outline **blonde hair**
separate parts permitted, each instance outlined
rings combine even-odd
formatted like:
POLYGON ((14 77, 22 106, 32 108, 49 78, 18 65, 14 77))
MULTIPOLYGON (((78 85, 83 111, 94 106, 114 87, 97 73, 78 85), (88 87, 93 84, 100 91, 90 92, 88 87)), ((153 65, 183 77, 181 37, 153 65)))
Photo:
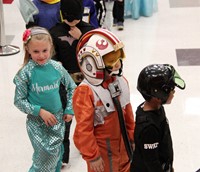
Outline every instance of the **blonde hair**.
POLYGON ((52 47, 51 48, 50 56, 51 56, 50 58, 54 55, 55 51, 54 49, 52 37, 51 36, 47 29, 46 29, 42 27, 33 27, 31 28, 30 28, 26 30, 25 31, 23 35, 23 40, 24 44, 23 45, 25 53, 24 57, 24 61, 22 67, 23 68, 28 62, 31 58, 31 57, 27 49, 27 47, 30 41, 40 40, 45 41, 49 41, 49 43, 50 43, 52 47))

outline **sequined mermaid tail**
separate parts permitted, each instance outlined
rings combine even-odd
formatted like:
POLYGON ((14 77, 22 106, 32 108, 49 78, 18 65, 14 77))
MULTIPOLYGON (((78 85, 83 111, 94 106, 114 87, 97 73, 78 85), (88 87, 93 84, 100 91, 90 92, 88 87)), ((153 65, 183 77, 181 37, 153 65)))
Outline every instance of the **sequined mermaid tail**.
POLYGON ((34 151, 32 159, 33 162, 29 172, 60 172, 60 171, 62 164, 62 156, 63 152, 62 145, 64 135, 65 125, 64 127, 64 122, 61 117, 62 117, 62 112, 60 112, 54 116, 58 117, 56 119, 60 122, 52 127, 50 127, 46 126, 42 119, 39 116, 37 117, 30 115, 28 115, 27 124, 27 131, 33 147, 34 151))

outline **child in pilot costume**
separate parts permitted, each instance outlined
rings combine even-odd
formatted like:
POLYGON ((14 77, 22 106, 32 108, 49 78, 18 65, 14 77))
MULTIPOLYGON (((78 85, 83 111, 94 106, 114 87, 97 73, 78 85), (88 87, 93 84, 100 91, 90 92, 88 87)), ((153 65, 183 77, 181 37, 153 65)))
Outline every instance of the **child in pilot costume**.
POLYGON ((107 30, 101 29, 96 29, 86 33, 80 40, 77 46, 77 57, 80 68, 85 78, 75 91, 73 98, 73 105, 76 121, 76 125, 74 135, 74 142, 81 154, 83 158, 87 163, 88 168, 88 172, 126 172, 130 171, 130 160, 128 155, 127 148, 125 145, 133 143, 134 127, 135 126, 134 117, 130 100, 130 94, 127 80, 122 75, 122 61, 125 57, 123 49, 123 43, 112 33, 107 30), (125 142, 122 133, 126 131, 128 141, 125 142), (119 120, 118 115, 121 113, 116 109, 121 109, 122 121, 119 120), (124 122, 125 129, 122 130, 121 122, 124 122), (118 101, 117 106, 113 101, 118 101), (114 85, 114 93, 111 91, 114 85))

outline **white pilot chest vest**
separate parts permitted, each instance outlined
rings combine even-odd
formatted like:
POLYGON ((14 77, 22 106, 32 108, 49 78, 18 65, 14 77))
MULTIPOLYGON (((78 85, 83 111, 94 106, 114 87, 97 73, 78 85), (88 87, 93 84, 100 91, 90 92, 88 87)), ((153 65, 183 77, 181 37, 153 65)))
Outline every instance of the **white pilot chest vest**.
MULTIPOLYGON (((104 124, 104 117, 115 111, 116 111, 111 95, 109 90, 108 89, 104 89, 101 85, 97 86, 91 85, 85 78, 80 85, 84 84, 89 85, 93 92, 94 97, 94 101, 93 103, 95 108, 94 121, 94 126, 98 125, 99 124, 104 124), (97 106, 97 103, 100 99, 103 104, 103 106, 97 106)), ((121 93, 119 98, 122 109, 123 108, 128 104, 130 103, 130 93, 128 85, 126 80, 122 77, 116 77, 116 81, 117 80, 119 84, 121 89, 121 93)))

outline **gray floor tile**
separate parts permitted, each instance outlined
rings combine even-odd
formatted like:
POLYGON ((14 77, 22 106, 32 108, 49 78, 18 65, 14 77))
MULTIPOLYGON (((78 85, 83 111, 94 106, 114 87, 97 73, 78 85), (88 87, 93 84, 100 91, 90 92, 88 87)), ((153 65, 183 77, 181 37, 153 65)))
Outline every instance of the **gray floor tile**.
POLYGON ((176 49, 177 61, 178 65, 181 66, 199 66, 200 64, 200 49, 176 49))
POLYGON ((171 8, 184 7, 199 7, 200 5, 200 1, 198 0, 169 0, 170 6, 171 8))

